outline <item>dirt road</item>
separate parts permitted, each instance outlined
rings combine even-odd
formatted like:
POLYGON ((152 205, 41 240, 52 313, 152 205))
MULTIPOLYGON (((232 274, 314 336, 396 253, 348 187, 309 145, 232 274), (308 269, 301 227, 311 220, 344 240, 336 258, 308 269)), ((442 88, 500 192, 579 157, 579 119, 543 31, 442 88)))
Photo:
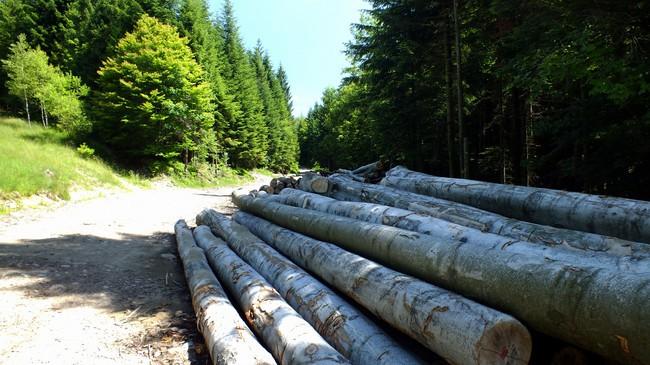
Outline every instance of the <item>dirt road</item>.
MULTIPOLYGON (((181 266, 178 262, 172 225, 181 217, 193 225, 195 216, 203 207, 215 207, 224 212, 232 211, 229 196, 233 188, 209 189, 182 189, 162 186, 153 189, 113 193, 104 198, 68 204, 51 211, 35 211, 16 217, 4 217, 0 223, 0 364, 205 364, 208 360, 200 336, 196 330, 193 313, 181 266)), ((244 187, 251 190, 269 178, 258 177, 257 181, 244 187)))

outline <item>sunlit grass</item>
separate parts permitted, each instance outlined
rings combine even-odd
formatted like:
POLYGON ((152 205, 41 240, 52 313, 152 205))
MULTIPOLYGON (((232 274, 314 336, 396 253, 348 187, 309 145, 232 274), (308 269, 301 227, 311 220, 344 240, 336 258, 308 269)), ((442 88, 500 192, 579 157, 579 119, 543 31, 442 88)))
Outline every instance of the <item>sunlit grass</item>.
POLYGON ((70 189, 76 187, 88 189, 105 186, 120 186, 120 181, 117 175, 108 165, 96 158, 82 158, 74 147, 65 144, 65 135, 53 128, 44 128, 34 123, 30 128, 24 120, 0 117, 0 199, 13 199, 38 194, 45 194, 53 198, 69 199, 70 189))

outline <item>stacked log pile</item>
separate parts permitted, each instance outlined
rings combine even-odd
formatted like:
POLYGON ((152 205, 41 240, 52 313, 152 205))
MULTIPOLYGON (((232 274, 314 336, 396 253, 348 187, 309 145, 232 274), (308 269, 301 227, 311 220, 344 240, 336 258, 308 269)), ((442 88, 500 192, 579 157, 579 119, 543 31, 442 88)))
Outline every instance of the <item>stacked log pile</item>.
MULTIPOLYGON (((177 225, 179 248, 191 245, 193 256, 181 252, 197 313, 205 312, 203 303, 222 302, 224 286, 247 323, 232 352, 242 347, 241 340, 254 332, 267 351, 267 358, 250 363, 266 363, 269 352, 278 363, 418 364, 423 363, 477 364, 525 364, 536 363, 650 364, 650 246, 646 237, 650 224, 650 203, 639 201, 436 177, 397 167, 386 171, 386 163, 379 162, 354 170, 341 170, 330 176, 308 173, 299 178, 277 178, 261 192, 234 191, 232 200, 240 210, 231 219, 209 208, 197 215, 193 236, 183 223, 177 225), (208 261, 214 273, 206 285, 220 289, 209 292, 215 299, 210 301, 193 276, 205 274, 208 261)), ((200 315, 199 323, 211 347, 227 351, 216 345, 225 328, 232 328, 235 322, 226 315, 222 323, 207 325, 200 315)), ((235 363, 216 355, 212 352, 213 363, 235 363)))

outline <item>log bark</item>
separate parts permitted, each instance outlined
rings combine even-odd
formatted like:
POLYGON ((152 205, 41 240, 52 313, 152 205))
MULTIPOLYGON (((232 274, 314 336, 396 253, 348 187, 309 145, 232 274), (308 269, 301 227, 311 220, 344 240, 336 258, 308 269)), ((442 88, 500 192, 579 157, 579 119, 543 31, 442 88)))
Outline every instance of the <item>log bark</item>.
POLYGON ((429 196, 414 193, 387 186, 358 183, 349 179, 344 175, 333 175, 327 178, 332 186, 327 195, 338 200, 353 201, 360 201, 392 206, 431 216, 464 226, 524 241, 555 247, 563 247, 585 251, 590 251, 606 253, 622 257, 629 256, 631 261, 642 260, 650 254, 650 247, 646 244, 624 240, 613 237, 590 233, 553 227, 517 220, 466 205, 429 196))
POLYGON ((210 209, 206 209, 197 216, 197 224, 208 225, 212 232, 225 239, 230 247, 276 288, 289 304, 306 320, 333 346, 354 364, 422 364, 426 362, 407 351, 361 312, 320 282, 254 235, 245 227, 210 209))
POLYGON ((650 364, 650 333, 646 327, 650 320, 650 311, 644 309, 650 301, 650 275, 631 273, 580 264, 579 253, 572 264, 551 260, 537 253, 538 245, 523 242, 506 246, 468 245, 461 241, 447 241, 392 227, 373 224, 280 204, 263 199, 236 195, 233 200, 242 209, 290 229, 336 244, 404 272, 449 289, 516 316, 539 331, 592 351, 619 362, 631 364, 650 364))
POLYGON ((328 243, 315 240, 273 224, 249 214, 238 212, 234 219, 304 268, 313 272, 383 320, 419 342, 453 364, 527 364, 531 351, 530 334, 516 319, 453 293, 390 269, 328 243))
POLYGON ((548 189, 490 183, 471 180, 444 178, 411 171, 403 167, 397 167, 390 170, 383 181, 384 185, 396 187, 410 191, 466 204, 519 219, 547 225, 578 230, 617 237, 627 240, 650 243, 650 202, 628 199, 593 195, 548 189))
POLYGON ((230 293, 237 301, 251 327, 265 343, 279 364, 350 364, 347 360, 334 349, 296 312, 287 304, 273 287, 232 251, 228 247, 225 242, 212 235, 209 227, 199 226, 194 231, 194 236, 199 246, 204 249, 211 267, 230 293))
POLYGON ((192 298, 193 307, 197 317, 197 325, 205 340, 214 365, 237 364, 247 365, 254 364, 277 364, 270 353, 260 344, 229 301, 227 296, 211 269, 202 249, 196 246, 191 232, 184 221, 180 219, 175 226, 175 230, 178 249, 192 298))
MULTIPOLYGON (((507 237, 495 234, 482 232, 479 230, 448 222, 444 220, 402 209, 370 203, 341 201, 320 195, 293 189, 284 189, 281 194, 268 198, 275 202, 364 221, 371 223, 386 225, 424 234, 447 240, 459 240, 468 244, 487 245, 491 247, 506 246, 522 243, 507 237)), ((648 245, 619 240, 628 244, 639 246, 634 256, 628 255, 619 256, 601 252, 597 252, 569 247, 572 254, 566 255, 566 249, 559 250, 551 246, 537 247, 537 253, 555 261, 560 261, 572 264, 572 260, 579 258, 580 263, 602 268, 622 270, 632 272, 650 274, 650 252, 648 245), (572 253, 579 252, 579 256, 572 253)), ((626 252, 626 247, 618 247, 614 252, 626 252)))

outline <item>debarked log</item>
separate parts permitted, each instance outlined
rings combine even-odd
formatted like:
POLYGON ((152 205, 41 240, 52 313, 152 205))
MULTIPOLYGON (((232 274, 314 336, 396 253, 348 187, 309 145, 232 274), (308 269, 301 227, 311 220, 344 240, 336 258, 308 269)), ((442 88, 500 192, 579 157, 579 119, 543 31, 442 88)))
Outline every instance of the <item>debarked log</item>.
POLYGON ((520 244, 505 246, 470 245, 460 241, 443 240, 393 227, 374 224, 276 203, 262 198, 254 198, 234 192, 233 197, 238 207, 289 229, 332 243, 383 263, 404 273, 408 273, 514 315, 537 330, 620 362, 631 364, 650 364, 650 332, 646 329, 650 320, 650 311, 644 309, 650 301, 650 275, 631 273, 580 264, 579 252, 571 264, 553 260, 538 254, 539 244, 520 244))
POLYGON ((339 200, 354 201, 360 201, 392 206, 446 220, 450 222, 488 232, 520 240, 551 246, 561 246, 586 251, 602 252, 618 256, 629 256, 634 260, 647 258, 650 254, 650 246, 643 243, 628 241, 617 238, 597 234, 553 227, 521 221, 459 203, 401 190, 386 186, 360 183, 352 180, 343 175, 333 175, 328 178, 330 186, 327 195, 339 200))
POLYGON ((239 212, 234 215, 236 221, 246 226, 254 233, 304 268, 311 271, 389 324, 416 340, 453 364, 528 364, 531 348, 530 335, 524 326, 512 317, 415 278, 390 269, 331 244, 319 241, 281 227, 249 214, 239 212))
POLYGON ((225 365, 276 364, 271 354, 260 344, 234 308, 210 267, 202 249, 196 246, 192 233, 183 220, 180 220, 174 225, 178 250, 184 269, 185 276, 191 293, 193 306, 197 319, 197 325, 205 340, 214 365, 225 365))
MULTIPOLYGON (((468 244, 486 245, 491 247, 506 246, 517 244, 528 244, 528 242, 515 240, 511 238, 474 229, 422 214, 418 214, 408 210, 371 203, 342 201, 316 194, 293 189, 285 189, 280 194, 268 198, 280 203, 378 224, 388 225, 444 239, 459 240, 468 244)), ((641 246, 633 255, 618 255, 610 254, 615 250, 601 251, 587 250, 565 245, 557 246, 547 244, 537 249, 538 254, 543 255, 549 259, 557 261, 562 261, 571 264, 571 260, 578 258, 582 264, 631 272, 650 274, 650 253, 646 253, 644 249, 650 246, 639 243, 629 243, 641 246), (574 252, 566 256, 567 249, 574 252), (574 255, 576 251, 580 252, 580 256, 574 255)), ((620 247, 615 251, 620 253, 625 252, 625 247, 620 247)))
POLYGON ((387 172, 382 184, 414 192, 470 205, 518 219, 536 223, 612 236, 628 240, 650 243, 650 202, 629 199, 523 186, 508 185, 471 180, 439 177, 429 175, 409 170, 399 165, 387 172))
POLYGON ((206 226, 199 226, 194 231, 194 236, 198 245, 205 250, 209 263, 219 279, 237 301, 251 327, 262 339, 280 364, 350 364, 347 360, 333 348, 296 312, 284 301, 278 292, 251 267, 229 249, 225 242, 212 234, 210 228, 206 226))
POLYGON ((387 365, 402 364, 416 364, 431 363, 431 361, 423 361, 405 349, 394 340, 360 311, 320 282, 254 235, 245 227, 211 209, 206 209, 196 216, 197 224, 209 226, 213 233, 225 239, 230 247, 276 288, 289 304, 322 335, 325 339, 354 364, 383 364, 387 365))

